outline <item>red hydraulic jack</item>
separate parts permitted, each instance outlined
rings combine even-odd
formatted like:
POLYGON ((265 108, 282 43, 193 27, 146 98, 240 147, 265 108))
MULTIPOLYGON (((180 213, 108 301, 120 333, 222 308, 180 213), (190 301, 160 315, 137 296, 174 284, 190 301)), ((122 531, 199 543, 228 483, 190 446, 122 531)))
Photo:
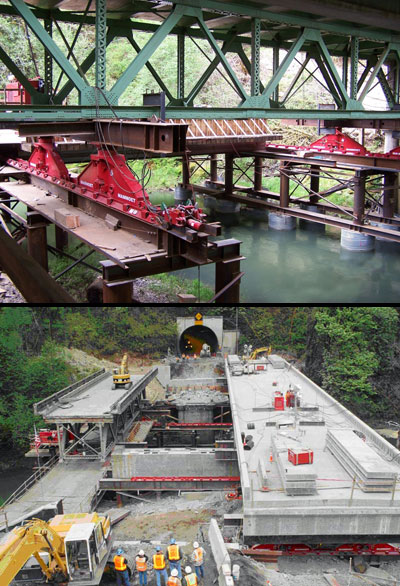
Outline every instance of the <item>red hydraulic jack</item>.
POLYGON ((91 161, 76 179, 71 177, 60 155, 56 150, 52 137, 39 138, 28 161, 8 159, 8 164, 43 178, 52 183, 59 185, 95 201, 107 207, 134 217, 149 224, 157 225, 167 230, 177 228, 184 232, 188 229, 219 235, 216 224, 209 227, 205 222, 206 214, 195 204, 189 203, 185 205, 181 204, 173 207, 161 206, 151 204, 149 197, 143 186, 126 163, 125 157, 111 148, 99 148, 96 154, 91 155, 91 161))

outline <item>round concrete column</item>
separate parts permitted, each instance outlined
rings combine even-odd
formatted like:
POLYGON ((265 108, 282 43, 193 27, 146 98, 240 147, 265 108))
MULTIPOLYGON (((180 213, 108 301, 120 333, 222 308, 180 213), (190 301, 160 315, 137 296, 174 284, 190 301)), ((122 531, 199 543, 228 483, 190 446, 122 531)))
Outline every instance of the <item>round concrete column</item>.
POLYGON ((189 200, 193 200, 193 194, 192 190, 185 187, 181 183, 176 186, 175 185, 174 197, 174 201, 175 205, 184 204, 189 200))
POLYGON ((345 229, 341 229, 341 246, 347 250, 357 252, 366 252, 374 250, 375 244, 375 237, 366 234, 345 229))
POLYGON ((296 218, 292 216, 280 213, 281 212, 269 212, 269 228, 276 230, 292 230, 296 228, 296 218))
MULTIPOLYGON (((300 227, 307 230, 315 232, 325 232, 325 224, 322 224, 314 222, 313 221, 301 218, 299 222, 300 227)), ((308 211, 323 214, 326 212, 320 209, 315 205, 307 203, 300 203, 300 208, 308 211)))
POLYGON ((214 209, 220 213, 235 214, 240 212, 240 204, 236 202, 221 199, 217 199, 216 204, 216 208, 214 209))
MULTIPOLYGON (((399 226, 376 221, 370 221, 370 224, 373 226, 384 228, 388 230, 396 231, 400 230, 399 226)), ((391 242, 393 242, 384 237, 378 236, 376 236, 376 241, 391 242)))

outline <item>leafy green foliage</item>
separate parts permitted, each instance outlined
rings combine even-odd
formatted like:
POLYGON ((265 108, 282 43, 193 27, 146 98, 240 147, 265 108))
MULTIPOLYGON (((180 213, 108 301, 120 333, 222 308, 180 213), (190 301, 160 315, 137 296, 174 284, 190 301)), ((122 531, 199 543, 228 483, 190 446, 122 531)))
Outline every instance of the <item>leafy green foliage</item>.
POLYGON ((346 404, 352 405, 359 414, 365 409, 374 414, 381 408, 377 400, 377 392, 371 385, 370 378, 380 370, 388 367, 393 356, 394 343, 397 335, 398 314, 394 308, 386 307, 345 307, 343 308, 323 308, 316 311, 315 316, 315 329, 323 346, 322 382, 325 389, 346 404))

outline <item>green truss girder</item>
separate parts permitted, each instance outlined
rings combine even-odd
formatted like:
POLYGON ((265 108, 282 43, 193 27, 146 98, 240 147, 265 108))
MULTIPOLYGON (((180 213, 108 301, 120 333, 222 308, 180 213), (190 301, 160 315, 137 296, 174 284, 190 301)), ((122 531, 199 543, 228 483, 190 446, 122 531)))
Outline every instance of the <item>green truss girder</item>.
MULTIPOLYGON (((269 109, 255 107, 238 109, 237 107, 229 108, 172 107, 166 107, 166 117, 173 119, 191 118, 196 119, 237 119, 239 114, 241 118, 300 119, 323 120, 360 120, 364 119, 391 120, 398 120, 400 113, 396 110, 375 111, 353 110, 308 110, 294 109, 282 110, 281 108, 269 109)), ((149 118, 153 115, 159 116, 159 107, 146 107, 116 106, 112 108, 105 106, 96 107, 92 106, 66 106, 62 108, 55 106, 26 106, 23 111, 20 106, 7 105, 0 108, 0 122, 15 123, 31 120, 42 121, 75 121, 83 119, 102 118, 113 118, 115 112, 119 117, 128 119, 143 118, 149 118)))
MULTIPOLYGON (((244 3, 233 2, 221 4, 218 0, 202 0, 201 6, 194 0, 174 0, 172 11, 161 24, 114 19, 112 13, 106 14, 106 0, 95 0, 97 18, 63 11, 31 8, 22 0, 10 0, 9 12, 21 16, 44 46, 46 56, 45 71, 46 79, 50 78, 49 54, 69 80, 53 99, 54 103, 60 103, 75 87, 79 93, 81 106, 106 106, 95 89, 89 86, 84 74, 96 64, 96 87, 100 88, 110 104, 117 105, 120 97, 143 67, 147 67, 160 87, 165 92, 171 107, 178 108, 183 106, 181 117, 187 117, 194 100, 214 71, 221 65, 240 99, 236 117, 250 111, 262 111, 264 117, 275 117, 276 106, 282 106, 287 101, 300 78, 303 68, 296 74, 279 105, 279 85, 299 51, 308 52, 316 62, 339 110, 348 113, 362 108, 362 103, 375 81, 380 83, 390 107, 394 107, 399 94, 399 74, 397 70, 395 87, 389 87, 383 68, 386 59, 396 57, 399 71, 399 44, 393 42, 393 38, 381 31, 362 29, 358 32, 346 26, 339 26, 292 14, 273 13, 244 3), (95 50, 79 65, 65 38, 68 55, 64 54, 52 39, 50 23, 58 18, 65 21, 95 24, 96 34, 95 50), (206 39, 216 56, 185 98, 185 40, 186 36, 206 39), (106 92, 106 47, 115 36, 127 38, 138 53, 110 91, 106 92), (166 37, 171 34, 177 34, 177 67, 176 98, 150 62, 151 57, 166 37), (239 14, 250 17, 246 22, 238 23, 232 30, 212 31, 205 20, 213 12, 223 8, 224 13, 239 14), (250 76, 251 92, 248 96, 225 55, 229 52, 237 52, 250 76), (264 87, 260 79, 260 49, 263 45, 274 48, 274 61, 273 74, 264 87), (280 29, 277 38, 263 39, 262 33, 267 34, 269 20, 275 24, 281 22, 298 28, 298 36, 293 38, 293 29, 280 29), (132 30, 143 30, 153 35, 141 50, 132 36, 132 30), (338 39, 347 36, 348 40, 340 51, 331 48, 335 35, 338 39), (332 58, 341 54, 346 68, 341 75, 332 58), (367 58, 368 63, 358 80, 358 62, 367 58), (279 51, 282 47, 288 50, 284 60, 279 65, 279 51), (251 45, 252 55, 250 61, 243 49, 244 44, 251 45), (114 34, 106 33, 107 23, 114 26, 114 34), (76 70, 69 60, 70 55, 75 60, 76 70), (347 65, 350 57, 350 75, 347 74, 347 65), (39 17, 45 21, 43 26, 39 17), (182 16, 186 20, 181 24, 182 16), (277 44, 278 37, 282 40, 277 44)), ((0 58, 28 90, 35 104, 48 102, 50 96, 36 93, 24 75, 7 57, 3 49, 0 58)), ((148 9, 148 3, 137 1, 134 10, 148 9)), ((211 118, 223 110, 213 107, 211 118)), ((0 5, 0 13, 7 13, 4 5, 0 5)), ((282 109, 286 118, 289 111, 282 109)))
POLYGON ((246 101, 247 95, 243 87, 226 58, 204 21, 201 10, 200 10, 196 10, 197 20, 201 28, 205 34, 208 40, 214 51, 219 58, 221 63, 225 69, 235 88, 242 101, 246 101))
MULTIPOLYGON (((193 105, 193 101, 204 86, 207 81, 213 73, 217 68, 221 61, 220 57, 221 56, 217 55, 207 68, 199 79, 195 84, 189 93, 184 102, 188 105, 193 105)), ((221 52, 224 54, 230 50, 233 46, 235 41, 235 35, 233 32, 228 38, 222 47, 221 52)))
POLYGON ((96 87, 104 92, 106 89, 106 22, 106 0, 96 0, 96 27, 95 44, 96 66, 96 87))
POLYGON ((53 58, 82 95, 88 89, 87 86, 82 78, 73 67, 65 56, 27 5, 23 0, 9 0, 14 7, 30 28, 45 48, 52 54, 53 58))
MULTIPOLYGON (((148 70, 151 74, 160 87, 162 91, 164 91, 168 99, 171 100, 173 99, 173 96, 169 89, 164 82, 150 62, 148 61, 145 65, 148 70)), ((127 38, 130 43, 138 55, 140 53, 141 49, 137 42, 135 40, 131 32, 128 32, 127 38)))
POLYGON ((164 39, 168 36, 172 29, 181 19, 185 11, 178 5, 171 13, 153 35, 140 52, 133 60, 118 80, 110 91, 110 98, 113 103, 117 103, 120 97, 148 61, 164 39))

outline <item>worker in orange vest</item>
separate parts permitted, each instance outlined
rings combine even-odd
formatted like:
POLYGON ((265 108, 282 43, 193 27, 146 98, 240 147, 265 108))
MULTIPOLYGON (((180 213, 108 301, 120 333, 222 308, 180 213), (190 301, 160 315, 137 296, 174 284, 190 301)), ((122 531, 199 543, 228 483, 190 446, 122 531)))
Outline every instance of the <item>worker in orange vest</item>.
POLYGON ((175 539, 171 537, 170 544, 167 549, 167 559, 168 557, 170 571, 176 569, 178 573, 179 578, 182 579, 181 564, 181 558, 182 558, 179 546, 176 543, 175 539))
POLYGON ((136 557, 136 569, 138 573, 139 577, 139 582, 140 586, 147 586, 147 566, 148 556, 144 554, 144 550, 140 550, 137 556, 136 557))
POLYGON ((123 554, 125 552, 120 548, 118 548, 115 555, 113 559, 114 565, 117 581, 117 586, 130 586, 129 574, 128 570, 127 561, 123 554))
POLYGON ((196 540, 193 544, 194 550, 192 554, 191 558, 194 563, 196 575, 198 579, 204 578, 204 562, 205 552, 203 548, 199 544, 196 540))
POLYGON ((186 575, 184 579, 184 586, 198 586, 198 579, 195 573, 191 571, 193 570, 188 565, 185 569, 185 571, 186 575))
POLYGON ((156 547, 156 552, 153 556, 153 568, 156 574, 157 586, 161 586, 161 575, 165 576, 164 577, 164 584, 166 584, 168 579, 168 575, 166 569, 166 562, 164 553, 162 553, 160 545, 156 547))
POLYGON ((176 569, 172 569, 171 574, 167 582, 167 586, 182 586, 182 583, 178 576, 178 570, 176 569))

